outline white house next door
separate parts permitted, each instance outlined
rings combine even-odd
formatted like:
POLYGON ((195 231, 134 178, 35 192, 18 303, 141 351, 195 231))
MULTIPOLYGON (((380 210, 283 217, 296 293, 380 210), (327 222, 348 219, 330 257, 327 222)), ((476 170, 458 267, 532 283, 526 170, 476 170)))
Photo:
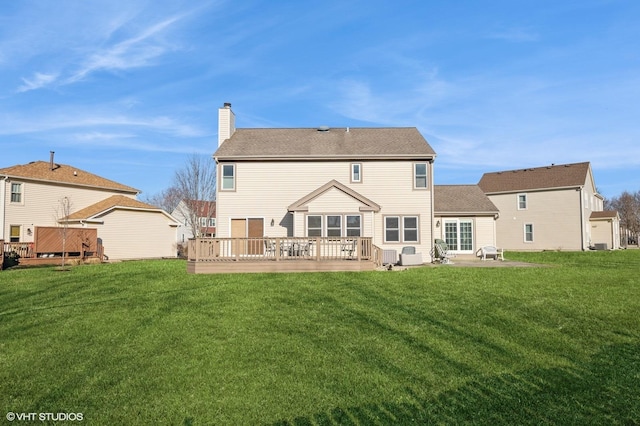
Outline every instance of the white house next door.
POLYGON ((472 220, 454 219, 444 220, 444 226, 445 240, 450 250, 460 253, 473 253, 474 246, 473 239, 473 224, 472 220))

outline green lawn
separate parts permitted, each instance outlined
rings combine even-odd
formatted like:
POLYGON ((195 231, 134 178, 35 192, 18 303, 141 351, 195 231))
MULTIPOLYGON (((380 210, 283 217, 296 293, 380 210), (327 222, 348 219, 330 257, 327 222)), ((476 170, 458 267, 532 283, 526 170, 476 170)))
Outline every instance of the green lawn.
POLYGON ((398 272, 209 275, 188 275, 183 261, 150 261, 78 266, 67 272, 51 268, 15 269, 0 272, 0 414, 40 412, 83 413, 85 424, 261 424, 284 425, 329 424, 607 424, 640 425, 640 250, 611 252, 507 254, 508 258, 546 264, 536 268, 484 268, 428 267, 398 272))

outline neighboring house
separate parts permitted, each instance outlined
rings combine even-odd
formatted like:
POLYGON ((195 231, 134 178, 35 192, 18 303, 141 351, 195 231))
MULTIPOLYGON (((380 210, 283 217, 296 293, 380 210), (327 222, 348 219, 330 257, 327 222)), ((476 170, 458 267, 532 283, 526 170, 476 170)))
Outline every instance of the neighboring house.
POLYGON ((171 214, 180 224, 178 228, 177 237, 177 243, 182 245, 192 238, 196 237, 193 232, 193 228, 191 224, 191 218, 197 222, 197 237, 216 237, 216 202, 212 201, 192 200, 188 202, 182 199, 171 214))
POLYGON ((135 200, 139 190, 101 177, 72 166, 54 163, 52 153, 50 162, 40 161, 0 169, 0 239, 8 242, 25 243, 35 242, 35 227, 60 226, 66 224, 73 227, 95 228, 109 258, 113 259, 175 256, 175 231, 178 223, 167 213, 157 208, 135 200), (62 208, 64 199, 69 209, 62 208))
POLYGON ((416 128, 307 128, 235 129, 235 116, 229 103, 219 110, 219 146, 214 155, 217 166, 218 183, 217 196, 217 237, 371 237, 374 245, 383 249, 401 251, 404 246, 414 246, 426 262, 430 261, 429 253, 433 245, 433 164, 436 154, 416 128))
POLYGON ((615 249, 620 248, 620 218, 617 211, 593 211, 590 216, 591 232, 591 238, 593 242, 593 247, 597 247, 596 244, 605 244, 606 246, 597 248, 610 248, 615 249))
POLYGON ((499 216, 498 208, 494 204, 477 185, 434 185, 435 207, 435 238, 444 239, 452 252, 459 254, 476 255, 483 246, 497 246, 496 239, 496 222, 499 216))
POLYGON ((608 248, 619 249, 619 238, 615 238, 614 229, 606 236, 599 232, 593 234, 594 225, 600 227, 603 204, 603 197, 598 194, 589 162, 577 163, 486 173, 482 177, 478 185, 498 208, 500 213, 497 223, 496 244, 508 250, 586 250, 598 244, 608 243, 608 248))

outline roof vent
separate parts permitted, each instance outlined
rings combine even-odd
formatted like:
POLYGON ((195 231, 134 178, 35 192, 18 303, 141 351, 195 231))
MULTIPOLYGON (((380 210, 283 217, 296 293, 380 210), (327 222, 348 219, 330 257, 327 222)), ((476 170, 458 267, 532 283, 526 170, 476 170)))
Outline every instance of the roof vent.
POLYGON ((321 132, 325 132, 329 131, 330 127, 325 125, 321 126, 319 126, 317 130, 321 132))

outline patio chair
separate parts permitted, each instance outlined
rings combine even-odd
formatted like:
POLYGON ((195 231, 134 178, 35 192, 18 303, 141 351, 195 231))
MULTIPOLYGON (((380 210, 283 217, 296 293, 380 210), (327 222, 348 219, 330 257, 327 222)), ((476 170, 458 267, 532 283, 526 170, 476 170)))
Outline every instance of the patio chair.
POLYGON ((274 241, 266 239, 264 240, 265 250, 265 255, 266 257, 275 256, 276 249, 276 245, 274 241))
POLYGON ((347 253, 347 258, 351 259, 353 256, 353 254, 356 250, 356 240, 351 240, 353 241, 348 241, 345 243, 341 245, 341 250, 342 252, 347 253))
POLYGON ((447 244, 444 240, 440 239, 436 239, 434 245, 432 257, 433 261, 438 261, 442 264, 452 264, 451 259, 456 257, 456 254, 451 252, 447 244))

